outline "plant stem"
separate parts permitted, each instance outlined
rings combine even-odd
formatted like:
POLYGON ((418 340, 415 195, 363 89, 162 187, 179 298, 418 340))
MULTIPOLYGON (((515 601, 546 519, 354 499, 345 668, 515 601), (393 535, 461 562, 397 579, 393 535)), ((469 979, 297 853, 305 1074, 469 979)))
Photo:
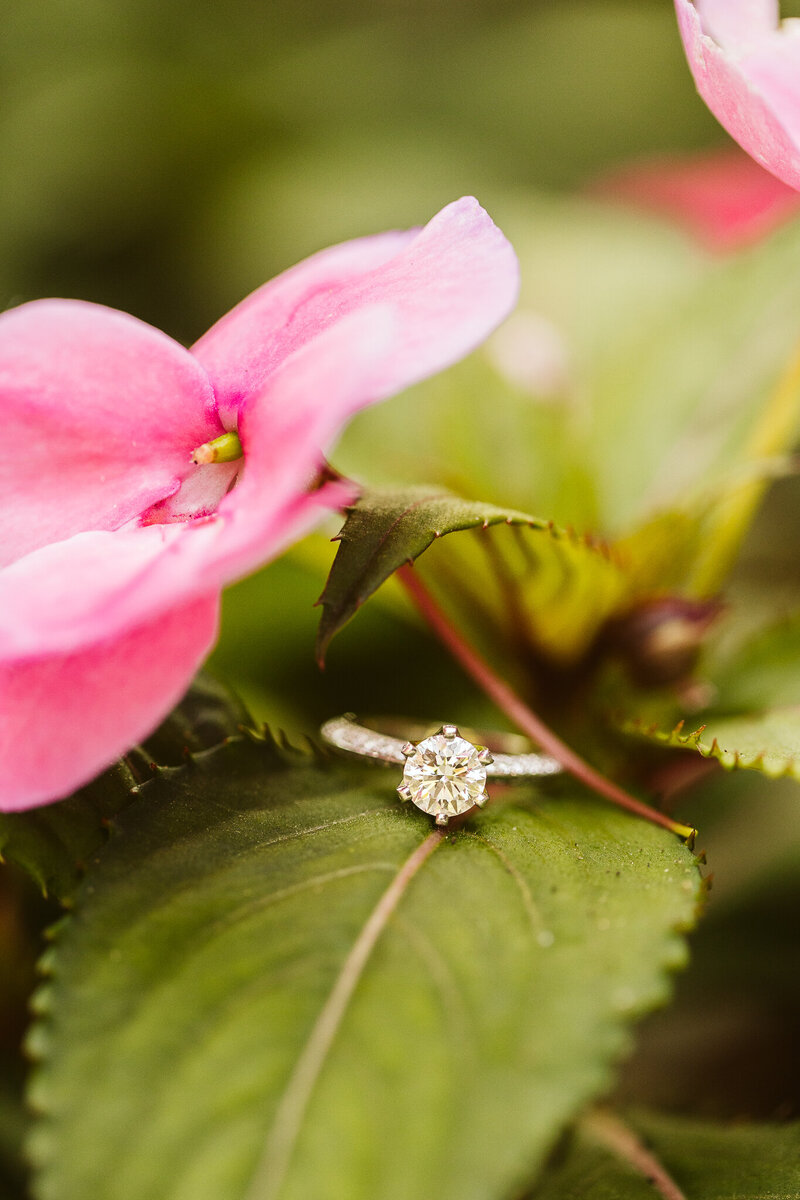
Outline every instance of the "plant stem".
POLYGON ((678 1186, 661 1163, 630 1128, 612 1113, 602 1110, 595 1110, 584 1117, 580 1124, 585 1133, 604 1146, 620 1159, 626 1162, 649 1182, 664 1200, 686 1200, 685 1194, 678 1186))
POLYGON ((527 736, 559 762, 566 771, 609 801, 671 831, 691 843, 696 833, 694 829, 673 820, 630 795, 587 763, 552 731, 493 670, 452 624, 415 571, 408 565, 397 571, 398 578, 433 631, 464 669, 495 704, 527 736))

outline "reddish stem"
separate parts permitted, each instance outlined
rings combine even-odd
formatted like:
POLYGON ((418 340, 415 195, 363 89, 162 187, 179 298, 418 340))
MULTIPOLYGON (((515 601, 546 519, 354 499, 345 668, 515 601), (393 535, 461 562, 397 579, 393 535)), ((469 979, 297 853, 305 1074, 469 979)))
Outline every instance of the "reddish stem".
POLYGON ((609 801, 691 841, 697 832, 691 827, 678 823, 633 797, 597 771, 566 744, 526 705, 506 682, 496 675, 489 665, 450 622, 416 572, 408 565, 398 569, 397 575, 423 617, 440 640, 484 692, 517 727, 560 763, 566 771, 609 801))
POLYGON ((687 1200, 686 1196, 653 1153, 649 1150, 635 1132, 610 1112, 598 1110, 586 1115, 581 1122, 581 1126, 587 1134, 629 1165, 654 1187, 663 1200, 687 1200))

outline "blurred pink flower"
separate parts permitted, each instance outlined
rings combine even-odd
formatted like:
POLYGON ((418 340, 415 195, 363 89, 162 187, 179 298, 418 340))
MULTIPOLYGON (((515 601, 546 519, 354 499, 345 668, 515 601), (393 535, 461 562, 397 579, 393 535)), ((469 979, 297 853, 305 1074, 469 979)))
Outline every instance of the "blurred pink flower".
POLYGON ((778 0, 675 0, 679 27, 690 66, 700 95, 726 130, 754 159, 790 186, 800 191, 800 20, 787 20, 781 23, 778 0))
POLYGON ((0 543, 0 809, 26 809, 69 794, 154 728, 181 695, 215 639, 221 587, 272 558, 314 524, 325 506, 342 502, 342 484, 312 485, 324 452, 352 413, 455 361, 476 346, 507 315, 517 295, 518 271, 513 250, 476 201, 468 197, 446 207, 422 231, 394 232, 339 245, 312 257, 247 297, 189 350, 130 316, 93 304, 64 300, 37 301, 0 315, 0 402, 4 447, 0 461, 0 485, 4 522, 0 543), (228 431, 237 431, 243 455, 235 461, 193 463, 193 453, 228 431))
POLYGON ((736 147, 702 154, 661 156, 629 163, 601 177, 592 187, 592 192, 616 201, 622 201, 653 212, 686 227, 691 234, 710 249, 722 252, 731 251, 757 241, 800 210, 800 195, 761 167, 736 147))

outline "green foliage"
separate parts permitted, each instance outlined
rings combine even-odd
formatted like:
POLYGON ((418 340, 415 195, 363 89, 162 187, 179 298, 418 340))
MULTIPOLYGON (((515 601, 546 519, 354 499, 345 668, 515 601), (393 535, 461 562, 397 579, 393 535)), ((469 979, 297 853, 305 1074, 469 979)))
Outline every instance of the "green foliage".
POLYGON ((763 628, 758 633, 740 641, 724 655, 719 651, 709 658, 707 669, 719 694, 714 706, 729 714, 764 711, 767 707, 786 706, 800 703, 800 672, 797 665, 800 660, 800 613, 763 628))
POLYGON ((702 889, 696 865, 687 849, 665 832, 567 789, 555 799, 523 787, 455 832, 435 833, 423 817, 393 804, 388 772, 296 757, 270 742, 235 740, 154 778, 114 821, 113 830, 43 964, 47 973, 29 1046, 39 1061, 30 1098, 40 1114, 32 1143, 41 1200, 94 1196, 109 1200, 329 1197, 474 1197, 507 1194, 543 1159, 558 1131, 590 1097, 608 1086, 611 1063, 628 1047, 627 1023, 667 997, 667 971, 685 963, 682 931, 691 926, 702 889))
POLYGON ((710 707, 700 716, 663 722, 625 716, 619 723, 622 731, 666 747, 697 751, 703 757, 716 760, 726 769, 756 770, 771 778, 787 776, 800 780, 800 682, 797 671, 797 654, 800 647, 800 621, 795 617, 766 628, 723 654, 709 654, 707 664, 713 680, 710 707))
POLYGON ((474 530, 472 539, 448 540, 446 556, 432 555, 437 582, 447 591, 462 623, 479 626, 485 637, 510 641, 515 655, 540 651, 563 661, 573 660, 586 649, 602 622, 623 602, 631 603, 632 580, 620 561, 604 547, 528 515, 419 488, 367 493, 348 512, 334 564, 320 602, 324 608, 318 636, 318 654, 322 658, 333 635, 394 571, 415 559, 445 535, 459 531, 474 530), (506 526, 505 537, 491 536, 493 526, 506 526))
MULTIPOLYGON (((530 194, 503 205, 494 213, 519 255, 523 275, 519 312, 542 318, 563 350, 563 377, 547 389, 517 384, 502 371, 496 352, 480 351, 466 362, 396 398, 360 414, 345 433, 334 458, 345 472, 376 486, 435 482, 460 494, 551 516, 560 525, 617 534, 601 504, 591 461, 590 405, 598 372, 626 359, 633 342, 644 347, 659 332, 667 315, 683 304, 710 269, 706 257, 677 231, 638 214, 591 200, 530 194)), ((637 511, 626 513, 623 528, 635 523, 637 511)), ((633 436, 625 436, 624 445, 635 453, 633 436)), ((524 341, 529 336, 524 328, 517 335, 524 341)))
POLYGON ((50 895, 68 903, 93 856, 107 836, 108 821, 132 799, 141 780, 150 774, 149 763, 135 753, 113 766, 104 776, 59 803, 20 813, 0 813, 0 854, 2 858, 19 865, 30 874, 45 896, 50 895))
POLYGON ((649 148, 656 118, 661 146, 698 146, 720 134, 689 86, 672 15, 655 1, 632 6, 624 0, 521 6, 517 0, 470 0, 454 13, 448 0, 412 0, 411 5, 376 7, 352 0, 275 7, 234 0, 228 5, 175 3, 161 10, 149 0, 57 2, 46 0, 33 11, 25 0, 8 0, 1 53, 8 123, 0 132, 0 154, 15 185, 0 196, 0 285, 6 301, 38 295, 80 295, 116 304, 191 340, 251 288, 308 252, 337 239, 414 223, 458 195, 473 191, 495 206, 510 189, 582 181, 587 170, 649 148), (581 71, 564 71, 568 62, 581 62, 581 71))
POLYGON ((419 487, 391 491, 374 491, 363 494, 357 503, 348 509, 346 522, 338 536, 339 548, 325 588, 318 602, 323 608, 317 640, 317 656, 322 661, 332 638, 366 600, 402 565, 411 563, 437 540, 449 533, 471 529, 485 530, 502 523, 509 526, 517 525, 548 534, 556 539, 565 537, 545 522, 512 510, 463 500, 454 495, 419 487))
POLYGON ((718 717, 711 715, 700 728, 686 733, 683 721, 668 732, 633 721, 622 722, 623 730, 646 738, 665 746, 698 751, 703 757, 717 760, 726 770, 737 769, 758 770, 772 779, 788 775, 800 781, 800 707, 791 707, 748 716, 718 717))
MULTIPOLYGON (((596 481, 606 527, 629 526, 632 516, 675 507, 680 510, 716 496, 717 490, 742 486, 735 470, 748 459, 754 433, 771 414, 768 402, 788 364, 798 351, 798 329, 795 312, 800 300, 800 223, 795 222, 750 250, 713 264, 676 304, 664 308, 650 328, 629 341, 623 330, 621 342, 592 376, 588 438, 592 476, 596 481)), ((776 454, 793 446, 800 424, 800 389, 794 389, 790 413, 763 454, 776 454)))
MULTIPOLYGON (((800 1125, 721 1125, 701 1121, 636 1113, 631 1119, 631 1132, 690 1200, 742 1200, 746 1197, 769 1197, 773 1200, 795 1200, 799 1193, 800 1125)), ((643 1168, 614 1153, 598 1134, 603 1132, 602 1124, 589 1121, 569 1146, 559 1162, 549 1170, 532 1196, 539 1200, 652 1200, 657 1193, 643 1168)))

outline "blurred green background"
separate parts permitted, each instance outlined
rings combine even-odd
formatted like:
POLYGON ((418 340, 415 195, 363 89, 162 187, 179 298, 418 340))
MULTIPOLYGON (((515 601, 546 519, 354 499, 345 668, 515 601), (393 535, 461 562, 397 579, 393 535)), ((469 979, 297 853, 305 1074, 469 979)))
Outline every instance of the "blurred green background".
POLYGON ((450 199, 472 191, 494 212, 521 189, 577 187, 606 165, 647 152, 702 146, 723 137, 693 91, 668 0, 377 0, 304 0, 291 4, 234 0, 224 3, 142 0, 6 0, 0 56, 3 101, 0 119, 0 291, 7 306, 40 295, 77 295, 124 308, 190 341, 244 293, 293 261, 337 239, 421 222, 450 199))

